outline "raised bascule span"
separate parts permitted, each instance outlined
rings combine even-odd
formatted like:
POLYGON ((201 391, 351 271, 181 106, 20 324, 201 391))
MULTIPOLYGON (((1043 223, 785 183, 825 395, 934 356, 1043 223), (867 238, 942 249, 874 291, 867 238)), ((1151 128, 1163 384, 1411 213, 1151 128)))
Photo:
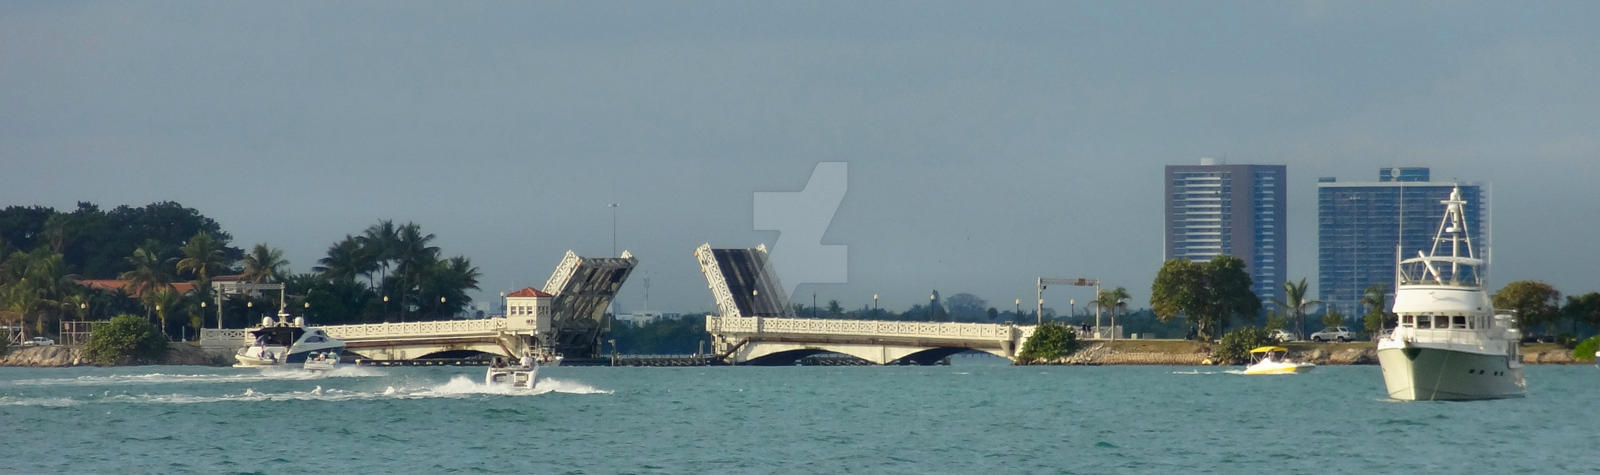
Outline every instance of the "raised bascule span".
MULTIPOLYGON (((600 356, 602 339, 612 324, 605 311, 637 264, 637 259, 627 250, 615 258, 582 257, 569 250, 544 285, 543 292, 552 295, 550 318, 513 316, 471 320, 454 320, 319 326, 332 337, 345 341, 349 351, 367 359, 378 361, 396 361, 426 358, 466 357, 478 353, 518 356, 527 350, 561 355, 571 362, 600 356)), ((202 345, 208 349, 230 351, 249 343, 247 330, 203 330, 202 345)))
POLYGON ((714 353, 727 364, 789 365, 807 356, 829 352, 849 355, 877 364, 932 364, 961 351, 976 350, 1015 360, 1016 354, 1035 328, 1031 325, 820 319, 795 318, 770 263, 769 253, 765 246, 746 249, 715 249, 706 244, 696 249, 695 254, 721 315, 707 315, 706 329, 712 337, 714 353))

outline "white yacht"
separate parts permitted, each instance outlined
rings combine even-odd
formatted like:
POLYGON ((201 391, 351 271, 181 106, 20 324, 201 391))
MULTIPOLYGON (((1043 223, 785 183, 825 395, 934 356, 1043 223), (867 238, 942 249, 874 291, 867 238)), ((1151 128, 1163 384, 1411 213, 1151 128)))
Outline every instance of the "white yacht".
POLYGON ((322 329, 304 326, 304 317, 296 318, 291 322, 287 313, 280 313, 279 318, 265 317, 260 327, 249 330, 252 340, 251 345, 241 348, 235 355, 239 367, 274 366, 288 364, 304 364, 313 354, 324 355, 331 353, 336 360, 345 347, 345 343, 328 335, 322 329))
POLYGON ((1484 262, 1473 254, 1472 242, 1462 212, 1464 202, 1458 188, 1443 202, 1447 209, 1429 254, 1418 250, 1418 257, 1398 261, 1393 312, 1399 316, 1398 328, 1377 343, 1377 352, 1389 397, 1400 400, 1467 400, 1521 397, 1526 393, 1523 369, 1518 351, 1520 335, 1512 316, 1495 312, 1483 283, 1484 262))

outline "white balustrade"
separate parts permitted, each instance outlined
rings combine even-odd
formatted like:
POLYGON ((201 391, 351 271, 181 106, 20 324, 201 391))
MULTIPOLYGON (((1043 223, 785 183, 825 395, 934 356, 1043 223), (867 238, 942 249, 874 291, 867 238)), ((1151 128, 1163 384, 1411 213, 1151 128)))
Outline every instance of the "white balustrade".
POLYGON ((1019 335, 1013 333, 1018 330, 1028 334, 1032 334, 1032 328, 1009 325, 970 323, 857 320, 801 319, 749 317, 722 317, 708 316, 707 330, 714 333, 728 334, 735 333, 790 334, 860 336, 899 338, 929 338, 983 340, 1010 340, 1019 335))

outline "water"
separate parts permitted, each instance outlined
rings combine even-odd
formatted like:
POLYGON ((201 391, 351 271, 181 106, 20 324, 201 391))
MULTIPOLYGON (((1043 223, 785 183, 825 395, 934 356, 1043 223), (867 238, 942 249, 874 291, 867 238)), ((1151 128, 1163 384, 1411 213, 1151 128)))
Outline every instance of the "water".
POLYGON ((1600 371, 1592 366, 1529 366, 1529 398, 1457 403, 1402 403, 1385 400, 1378 367, 1323 367, 1303 376, 1243 376, 1208 367, 1012 367, 995 358, 956 358, 956 365, 935 367, 872 367, 547 368, 531 394, 482 387, 482 368, 343 368, 324 376, 294 371, 176 366, 50 369, 0 368, 0 419, 17 429, 0 432, 1 471, 12 473, 96 472, 111 473, 359 473, 525 472, 541 473, 889 473, 1334 472, 1435 473, 1596 472, 1591 404, 1600 371))

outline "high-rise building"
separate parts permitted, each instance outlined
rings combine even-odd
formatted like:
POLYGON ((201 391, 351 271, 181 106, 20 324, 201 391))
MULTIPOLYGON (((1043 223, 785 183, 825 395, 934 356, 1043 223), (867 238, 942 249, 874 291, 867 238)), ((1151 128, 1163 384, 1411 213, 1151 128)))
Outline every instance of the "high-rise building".
POLYGON ((1287 266, 1285 197, 1286 193, 1286 167, 1282 165, 1220 165, 1209 159, 1202 159, 1200 165, 1169 165, 1165 167, 1165 259, 1181 258, 1203 262, 1219 255, 1230 255, 1243 260, 1252 279, 1252 289, 1263 302, 1281 296, 1281 285, 1286 279, 1287 266))
POLYGON ((1483 187, 1475 183, 1440 182, 1430 181, 1429 168, 1381 168, 1377 182, 1337 182, 1334 178, 1320 177, 1318 187, 1318 293, 1326 308, 1334 309, 1348 317, 1359 317, 1369 310, 1360 305, 1362 297, 1369 286, 1382 285, 1386 296, 1386 305, 1393 302, 1397 247, 1407 257, 1415 257, 1418 251, 1429 252, 1446 208, 1440 202, 1448 198, 1452 189, 1459 185, 1466 203, 1463 210, 1475 253, 1479 258, 1487 257, 1489 230, 1483 226, 1487 206, 1483 187))

